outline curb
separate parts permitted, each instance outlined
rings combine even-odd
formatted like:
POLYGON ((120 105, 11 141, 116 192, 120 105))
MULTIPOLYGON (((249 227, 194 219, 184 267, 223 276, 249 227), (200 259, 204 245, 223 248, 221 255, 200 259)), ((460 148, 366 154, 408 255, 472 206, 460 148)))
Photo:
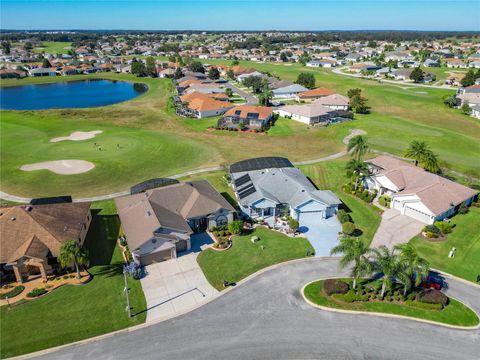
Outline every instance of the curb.
POLYGON ((474 312, 479 320, 479 322, 476 326, 462 326, 452 325, 424 319, 394 314, 376 312, 372 312, 352 310, 339 309, 320 305, 314 303, 305 297, 304 291, 307 286, 315 282, 322 280, 338 278, 343 278, 341 277, 329 277, 327 278, 320 278, 316 280, 310 282, 304 285, 300 290, 301 295, 305 302, 311 306, 322 310, 327 311, 347 314, 356 315, 374 316, 381 317, 401 319, 425 323, 436 326, 459 330, 465 330, 467 331, 480 329, 480 318, 479 316, 472 308, 461 301, 453 297, 448 296, 459 302, 469 309, 474 312))
POLYGON ((480 284, 475 283, 471 281, 464 279, 443 271, 433 268, 431 268, 432 271, 437 272, 442 275, 446 277, 449 277, 455 280, 463 283, 467 285, 475 287, 480 289, 480 284))
POLYGON ((236 283, 236 286, 227 288, 218 292, 206 301, 188 308, 181 312, 147 323, 146 322, 141 324, 125 328, 104 334, 70 343, 49 348, 30 353, 8 358, 10 360, 19 360, 30 359, 52 353, 65 348, 82 345, 109 338, 115 335, 132 332, 161 323, 186 314, 199 308, 232 291, 246 283, 250 280, 266 272, 287 264, 305 261, 324 260, 339 260, 335 257, 309 257, 290 260, 261 269, 236 283))

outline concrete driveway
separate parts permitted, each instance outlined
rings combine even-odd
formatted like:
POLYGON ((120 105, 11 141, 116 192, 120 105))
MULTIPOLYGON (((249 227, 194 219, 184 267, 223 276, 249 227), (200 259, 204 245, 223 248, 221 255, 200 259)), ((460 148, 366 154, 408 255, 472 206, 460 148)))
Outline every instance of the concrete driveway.
POLYGON ((305 235, 315 250, 315 256, 319 257, 326 256, 330 256, 330 250, 338 244, 338 234, 341 230, 341 225, 336 216, 333 216, 328 219, 319 219, 317 215, 313 214, 309 216, 302 215, 300 223, 299 231, 305 235))
POLYGON ((178 258, 146 266, 146 276, 140 280, 147 304, 147 315, 146 322, 151 322, 172 317, 197 307, 206 301, 218 292, 218 291, 209 284, 198 264, 196 260, 199 253, 208 243, 209 235, 205 234, 192 235, 192 251, 183 254, 179 254, 178 258))
POLYGON ((382 219, 379 227, 375 235, 371 244, 371 248, 377 248, 383 245, 387 246, 388 248, 392 248, 396 245, 406 243, 415 236, 420 233, 425 224, 408 216, 401 215, 399 211, 394 209, 387 209, 382 215, 382 219))

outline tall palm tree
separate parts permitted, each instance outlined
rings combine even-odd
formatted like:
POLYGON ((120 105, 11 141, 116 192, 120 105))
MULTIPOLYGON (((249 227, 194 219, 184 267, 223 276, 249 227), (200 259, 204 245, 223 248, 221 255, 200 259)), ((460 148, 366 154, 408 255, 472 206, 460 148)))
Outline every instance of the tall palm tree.
POLYGON ((356 191, 358 187, 358 183, 359 179, 362 174, 366 174, 368 171, 368 166, 362 161, 354 159, 352 159, 347 162, 346 166, 347 176, 355 176, 355 191, 356 191))
POLYGON ((358 279, 363 276, 369 275, 371 272, 371 264, 367 256, 370 251, 369 247, 360 238, 356 238, 345 236, 340 239, 340 244, 331 249, 331 255, 338 254, 343 254, 340 263, 341 268, 345 268, 349 263, 354 262, 351 273, 353 280, 353 288, 355 290, 358 279))
POLYGON ((414 140, 410 142, 409 146, 405 152, 405 156, 408 158, 414 159, 415 161, 415 166, 417 166, 419 162, 421 162, 423 159, 426 153, 430 150, 426 142, 414 140))
POLYGON ((424 169, 428 171, 433 173, 437 173, 440 170, 438 162, 438 156, 430 150, 425 153, 425 154, 421 162, 422 165, 424 169))
POLYGON ((403 278, 404 272, 404 267, 398 256, 395 255, 394 250, 389 250, 386 246, 382 246, 376 249, 372 249, 373 256, 373 270, 383 273, 381 295, 382 299, 388 286, 389 289, 393 283, 395 278, 403 278))
POLYGON ((412 285, 419 286, 423 279, 425 279, 428 275, 429 270, 430 266, 426 260, 419 256, 415 248, 411 244, 407 243, 408 244, 402 244, 395 246, 395 250, 399 251, 399 260, 403 263, 404 267, 404 273, 401 279, 404 285, 404 296, 407 292, 412 286, 412 285))
POLYGON ((351 154, 353 158, 359 161, 361 160, 368 150, 369 147, 367 141, 365 137, 361 135, 357 135, 357 136, 352 137, 349 141, 347 145, 347 151, 351 154))
POLYGON ((80 265, 88 265, 89 261, 88 256, 88 252, 80 246, 77 240, 70 240, 62 245, 58 258, 62 267, 67 267, 74 263, 77 275, 77 278, 80 278, 80 265))

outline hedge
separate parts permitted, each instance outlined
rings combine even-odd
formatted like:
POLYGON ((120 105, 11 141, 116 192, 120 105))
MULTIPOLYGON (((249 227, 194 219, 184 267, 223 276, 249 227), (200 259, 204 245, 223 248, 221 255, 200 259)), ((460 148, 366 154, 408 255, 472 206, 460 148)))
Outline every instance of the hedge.
POLYGON ((40 296, 48 292, 47 291, 47 290, 43 288, 34 288, 33 290, 28 293, 27 292, 27 297, 29 297, 31 298, 40 296))
POLYGON ((23 291, 25 288, 23 285, 19 285, 17 286, 8 292, 0 296, 0 299, 5 299, 8 297, 9 299, 18 295, 23 292, 23 291))

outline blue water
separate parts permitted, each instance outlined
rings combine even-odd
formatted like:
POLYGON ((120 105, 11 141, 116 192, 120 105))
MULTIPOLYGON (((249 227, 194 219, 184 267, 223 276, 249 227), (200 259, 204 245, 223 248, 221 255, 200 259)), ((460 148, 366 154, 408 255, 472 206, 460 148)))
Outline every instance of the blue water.
POLYGON ((144 93, 147 89, 146 85, 121 81, 93 79, 88 80, 71 81, 48 84, 44 84, 26 85, 0 88, 0 108, 12 110, 37 110, 59 108, 86 108, 104 106, 113 104, 132 99, 144 93))

